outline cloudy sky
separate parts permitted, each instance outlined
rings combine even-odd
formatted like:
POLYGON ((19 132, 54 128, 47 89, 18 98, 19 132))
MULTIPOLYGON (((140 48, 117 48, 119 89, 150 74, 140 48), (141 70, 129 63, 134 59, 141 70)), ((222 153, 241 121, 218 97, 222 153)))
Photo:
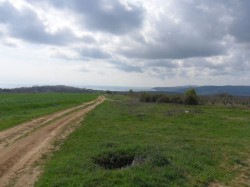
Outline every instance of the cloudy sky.
POLYGON ((0 87, 9 87, 15 85, 51 85, 55 84, 78 85, 146 86, 144 87, 159 86, 200 85, 249 85, 250 81, 250 0, 244 0, 114 0, 0 0, 0 87))

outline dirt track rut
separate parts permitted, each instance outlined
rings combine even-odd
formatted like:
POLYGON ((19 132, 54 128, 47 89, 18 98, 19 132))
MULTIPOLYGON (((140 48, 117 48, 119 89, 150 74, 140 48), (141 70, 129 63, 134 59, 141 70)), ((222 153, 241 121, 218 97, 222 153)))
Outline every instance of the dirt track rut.
POLYGON ((55 149, 54 141, 63 139, 74 130, 74 129, 82 120, 84 115, 101 103, 106 99, 101 95, 97 100, 83 104, 79 106, 62 111, 46 116, 34 120, 4 131, 0 132, 0 187, 11 186, 20 187, 27 186, 33 186, 35 181, 41 172, 41 167, 38 163, 43 155, 47 154, 55 149))

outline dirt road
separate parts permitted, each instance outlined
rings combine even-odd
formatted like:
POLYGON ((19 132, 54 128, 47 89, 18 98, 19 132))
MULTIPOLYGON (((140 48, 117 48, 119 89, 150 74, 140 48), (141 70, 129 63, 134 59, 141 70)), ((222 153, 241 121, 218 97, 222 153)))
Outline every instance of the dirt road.
POLYGON ((24 187, 32 186, 41 172, 41 164, 43 155, 47 155, 55 149, 54 141, 62 140, 75 129, 75 128, 82 120, 84 115, 101 103, 106 99, 101 95, 97 100, 83 104, 79 106, 62 111, 43 117, 34 120, 30 122, 25 123, 13 128, 0 132, 0 187, 11 186, 20 187, 26 186, 24 187))

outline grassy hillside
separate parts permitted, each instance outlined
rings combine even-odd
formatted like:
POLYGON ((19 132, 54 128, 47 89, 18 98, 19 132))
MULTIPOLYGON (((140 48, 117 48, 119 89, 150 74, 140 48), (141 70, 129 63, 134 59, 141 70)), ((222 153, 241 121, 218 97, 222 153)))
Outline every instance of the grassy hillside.
POLYGON ((92 100, 98 97, 96 94, 48 94, 42 93, 44 94, 0 94, 0 131, 7 128, 12 127, 21 123, 43 115, 52 113, 53 112, 58 111, 62 109, 80 104, 84 102, 92 100))
POLYGON ((108 187, 113 186, 150 186, 154 187, 169 186, 206 186, 215 181, 230 184, 235 183, 234 178, 240 175, 240 170, 249 169, 249 163, 247 163, 247 159, 250 153, 249 149, 250 141, 250 110, 245 108, 232 108, 209 106, 189 106, 168 104, 148 103, 140 103, 132 100, 132 99, 119 96, 113 96, 111 98, 119 101, 106 101, 103 105, 99 106, 86 117, 81 127, 71 134, 61 147, 61 149, 55 153, 45 167, 45 172, 36 185, 37 187, 68 186, 78 187, 82 186, 104 186, 108 187))

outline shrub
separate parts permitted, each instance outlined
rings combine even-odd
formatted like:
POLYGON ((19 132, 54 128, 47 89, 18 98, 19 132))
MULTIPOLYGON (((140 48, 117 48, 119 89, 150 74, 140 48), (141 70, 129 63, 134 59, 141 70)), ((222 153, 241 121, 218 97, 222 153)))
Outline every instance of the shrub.
POLYGON ((162 96, 158 98, 157 101, 157 102, 162 103, 170 103, 170 98, 166 95, 160 95, 162 96))
POLYGON ((151 95, 146 93, 143 93, 140 97, 140 101, 143 102, 151 102, 151 95))
POLYGON ((175 95, 170 98, 170 103, 172 103, 183 104, 183 100, 181 96, 175 95))
POLYGON ((195 89, 190 89, 185 92, 184 103, 188 105, 197 105, 198 103, 198 99, 195 89))

